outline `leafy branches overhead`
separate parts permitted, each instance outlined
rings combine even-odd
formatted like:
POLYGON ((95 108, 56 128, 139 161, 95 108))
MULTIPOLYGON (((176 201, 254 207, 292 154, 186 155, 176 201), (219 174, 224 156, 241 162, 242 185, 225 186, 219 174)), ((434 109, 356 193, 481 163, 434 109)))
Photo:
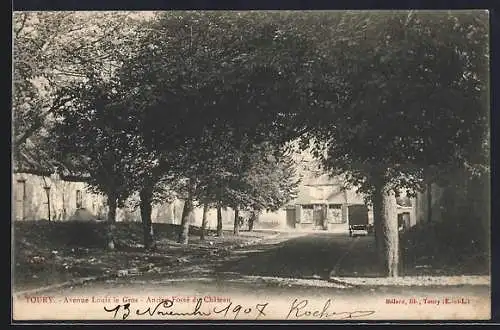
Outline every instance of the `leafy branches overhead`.
POLYGON ((131 84, 132 90, 136 91, 135 98, 136 107, 143 110, 144 131, 150 133, 146 137, 151 144, 161 148, 162 143, 169 146, 182 132, 195 133, 207 128, 224 130, 227 126, 238 127, 236 133, 264 141, 273 133, 277 136, 285 122, 276 120, 279 113, 287 113, 296 104, 290 77, 300 65, 303 54, 308 50, 306 41, 294 48, 284 47, 292 38, 279 31, 279 15, 248 13, 241 14, 216 12, 192 13, 182 13, 168 12, 151 27, 151 33, 143 40, 140 53, 123 69, 123 79, 131 84))
POLYGON ((243 152, 233 151, 232 161, 220 163, 209 173, 202 177, 200 181, 199 190, 200 199, 216 204, 218 203, 242 210, 262 211, 267 210, 275 211, 295 197, 298 180, 295 180, 294 165, 291 159, 280 150, 276 150, 268 144, 261 144, 243 152))
POLYGON ((98 191, 106 193, 112 202, 123 201, 133 192, 139 192, 147 242, 152 242, 151 206, 155 189, 165 184, 185 200, 180 241, 187 243, 190 216, 196 200, 205 205, 229 206, 238 210, 275 210, 294 196, 296 184, 293 166, 282 146, 297 137, 314 138, 314 154, 329 174, 342 174, 374 201, 377 243, 387 244, 387 264, 392 275, 397 274, 398 233, 392 193, 398 189, 419 190, 424 183, 453 179, 448 174, 463 170, 475 175, 488 172, 488 28, 486 12, 307 12, 170 12, 163 13, 143 24, 128 24, 112 13, 101 22, 99 13, 87 20, 71 13, 20 15, 14 17, 15 50, 14 97, 16 139, 19 145, 45 123, 49 115, 55 115, 53 135, 59 159, 89 174, 89 183, 98 191))
POLYGON ((280 151, 272 153, 267 150, 252 157, 252 165, 245 174, 246 180, 251 188, 250 196, 254 196, 254 200, 250 203, 249 208, 258 211, 262 210, 275 211, 296 197, 299 180, 295 178, 295 168, 292 159, 280 151))
POLYGON ((119 98, 108 94, 107 91, 109 87, 107 83, 102 82, 87 85, 81 84, 78 89, 74 89, 73 93, 78 93, 78 98, 69 106, 62 108, 57 114, 63 119, 58 121, 53 131, 54 135, 58 137, 56 147, 62 163, 72 160, 70 165, 73 170, 78 169, 89 176, 89 184, 101 193, 112 194, 120 201, 124 201, 128 196, 133 188, 126 175, 130 166, 136 158, 135 154, 137 145, 136 138, 125 132, 127 123, 119 119, 123 111, 118 102, 119 98))
MULTIPOLYGON (((332 170, 349 171, 353 183, 370 186, 370 176, 379 168, 385 177, 397 187, 419 188, 423 180, 437 180, 451 168, 468 166, 472 168, 484 168, 488 158, 484 142, 488 140, 487 79, 488 56, 487 25, 483 12, 469 13, 404 13, 396 12, 367 18, 369 24, 361 24, 359 30, 345 31, 345 38, 350 45, 330 63, 341 78, 343 93, 339 95, 339 103, 329 112, 322 112, 328 119, 311 124, 315 137, 326 143, 326 148, 316 153, 322 157, 326 166, 332 170)), ((343 39, 338 37, 331 42, 332 48, 343 39)), ((362 16, 349 18, 362 21, 362 16)))
POLYGON ((275 208, 286 192, 277 191, 276 201, 268 196, 255 198, 252 183, 246 181, 245 172, 251 169, 252 157, 262 143, 271 142, 278 146, 287 141, 286 121, 291 108, 300 100, 294 97, 292 77, 301 65, 301 59, 308 50, 306 39, 296 38, 280 25, 280 18, 277 14, 204 12, 204 13, 189 12, 185 13, 167 12, 149 26, 149 32, 141 41, 135 56, 126 61, 119 74, 121 84, 128 90, 128 107, 133 112, 146 148, 150 151, 166 155, 175 160, 169 163, 169 170, 179 177, 189 179, 189 185, 178 187, 182 195, 187 196, 194 181, 200 201, 226 204, 235 207, 275 208))
POLYGON ((127 13, 69 12, 15 12, 13 18, 13 49, 14 53, 13 66, 14 149, 23 153, 27 139, 35 136, 39 131, 50 127, 55 111, 69 101, 69 97, 59 92, 59 89, 75 81, 85 81, 92 77, 110 77, 124 58, 132 53, 131 45, 139 34, 137 20, 127 13))

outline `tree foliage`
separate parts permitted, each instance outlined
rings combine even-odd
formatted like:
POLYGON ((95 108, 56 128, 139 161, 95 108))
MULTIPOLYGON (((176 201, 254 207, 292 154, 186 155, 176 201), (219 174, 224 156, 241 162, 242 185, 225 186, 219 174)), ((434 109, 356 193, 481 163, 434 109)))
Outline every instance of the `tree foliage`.
POLYGON ((488 173, 488 37, 487 14, 483 12, 464 13, 452 12, 429 13, 409 11, 405 12, 389 12, 370 15, 344 14, 329 44, 332 50, 318 57, 322 67, 327 69, 320 87, 318 107, 314 110, 315 116, 305 112, 302 121, 310 127, 308 136, 317 139, 315 154, 322 161, 322 165, 332 174, 346 174, 350 184, 358 186, 360 192, 365 193, 374 206, 375 230, 377 241, 389 275, 397 276, 399 253, 397 222, 394 209, 396 195, 401 188, 414 193, 424 188, 426 183, 433 182, 445 184, 454 178, 448 174, 464 168, 472 175, 488 173), (351 30, 343 30, 342 26, 346 21, 351 30), (315 121, 320 115, 324 120, 315 121))
POLYGON ((395 12, 371 16, 364 20, 360 17, 347 16, 362 23, 359 29, 347 32, 349 46, 330 63, 331 71, 341 77, 342 83, 338 85, 339 102, 332 106, 326 118, 318 123, 310 123, 319 142, 316 154, 324 160, 323 165, 336 172, 348 172, 352 183, 359 185, 368 193, 373 185, 370 179, 372 171, 382 171, 386 180, 391 182, 395 188, 422 189, 423 181, 436 181, 452 168, 465 167, 475 172, 487 171, 488 153, 487 147, 488 135, 488 41, 487 17, 484 12, 468 13, 443 13, 395 12))
POLYGON ((16 158, 34 158, 37 162, 51 160, 50 147, 45 147, 49 129, 54 119, 54 112, 71 100, 69 94, 61 93, 60 89, 76 81, 86 81, 92 77, 110 78, 125 57, 132 55, 132 45, 139 33, 138 28, 142 17, 130 13, 68 12, 16 12, 13 16, 13 127, 14 131, 13 142, 16 158))
MULTIPOLYGON (((181 196, 188 199, 200 196, 200 202, 226 203, 235 208, 244 207, 256 202, 247 194, 251 191, 241 174, 250 168, 249 158, 263 142, 272 142, 278 145, 286 142, 284 126, 290 107, 294 107, 293 87, 290 78, 307 50, 306 45, 291 37, 286 30, 280 30, 279 14, 204 12, 167 12, 150 25, 149 33, 141 42, 140 50, 123 68, 120 74, 123 83, 129 87, 131 101, 146 144, 150 149, 167 155, 176 162, 170 163, 170 170, 185 180, 184 190, 180 185, 181 196)), ((259 202, 273 208, 271 201, 259 202)), ((186 232, 189 225, 183 221, 186 232)), ((191 201, 184 206, 192 205, 191 201)))
POLYGON ((298 12, 183 12, 169 11, 141 24, 130 24, 118 14, 94 14, 86 18, 72 13, 45 13, 21 14, 14 17, 15 50, 14 95, 16 141, 19 146, 59 107, 56 134, 59 153, 79 159, 73 163, 91 176, 90 183, 97 189, 122 201, 134 191, 146 199, 142 205, 150 205, 155 190, 168 181, 168 188, 187 201, 183 219, 187 219, 195 201, 240 209, 275 210, 292 196, 296 184, 288 157, 281 147, 291 140, 303 135, 308 144, 313 138, 315 155, 330 174, 342 174, 374 203, 387 240, 396 232, 384 218, 393 204, 381 198, 384 193, 397 193, 399 189, 418 191, 427 183, 453 181, 449 173, 464 171, 471 175, 488 173, 488 25, 486 12, 298 12))

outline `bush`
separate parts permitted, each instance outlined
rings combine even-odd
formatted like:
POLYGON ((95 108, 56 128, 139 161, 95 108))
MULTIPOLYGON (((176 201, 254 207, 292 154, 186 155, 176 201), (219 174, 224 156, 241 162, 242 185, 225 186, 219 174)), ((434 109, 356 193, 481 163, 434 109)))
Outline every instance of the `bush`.
POLYGON ((485 233, 482 223, 479 219, 473 219, 455 218, 436 223, 429 223, 416 225, 402 235, 402 244, 405 250, 405 258, 409 263, 421 259, 433 260, 437 263, 457 263, 465 257, 483 254, 487 254, 488 238, 485 233))
POLYGON ((73 247, 85 247, 87 248, 102 247, 106 246, 106 239, 105 234, 106 232, 105 223, 101 222, 91 221, 73 221, 65 223, 67 230, 67 245, 73 247))

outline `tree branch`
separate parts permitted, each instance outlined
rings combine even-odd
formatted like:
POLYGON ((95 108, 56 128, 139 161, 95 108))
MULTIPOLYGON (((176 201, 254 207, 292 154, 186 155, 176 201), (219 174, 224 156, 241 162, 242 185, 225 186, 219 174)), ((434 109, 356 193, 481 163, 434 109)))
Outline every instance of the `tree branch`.
POLYGON ((25 24, 27 20, 27 14, 25 13, 20 14, 23 16, 21 23, 21 25, 15 32, 15 38, 17 39, 20 33, 24 28, 25 24))
POLYGON ((24 133, 19 136, 15 138, 15 145, 17 149, 21 145, 31 136, 39 129, 44 125, 45 119, 48 115, 52 113, 63 104, 69 100, 59 95, 53 103, 51 107, 37 116, 38 120, 34 120, 32 125, 26 129, 24 133))

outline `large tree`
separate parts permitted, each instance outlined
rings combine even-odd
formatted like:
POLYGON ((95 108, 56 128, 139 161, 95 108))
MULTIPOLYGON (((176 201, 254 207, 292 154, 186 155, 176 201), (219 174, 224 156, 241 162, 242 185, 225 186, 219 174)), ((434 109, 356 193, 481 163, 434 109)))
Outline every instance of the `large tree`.
MULTIPOLYGON (((58 120, 51 131, 55 148, 53 155, 67 170, 78 173, 90 186, 96 192, 105 194, 108 198, 110 233, 116 217, 116 209, 135 193, 138 194, 144 233, 144 244, 146 249, 154 249, 155 245, 151 215, 152 205, 160 200, 170 199, 176 194, 172 191, 178 179, 170 171, 172 158, 146 148, 136 117, 136 112, 130 107, 130 96, 125 85, 115 78, 108 80, 92 80, 86 83, 74 84, 60 91, 72 95, 73 101, 57 111, 58 120)), ((110 236, 110 247, 112 247, 112 236, 110 236)))
MULTIPOLYGON (((225 187, 226 198, 230 206, 238 210, 243 210, 251 213, 248 222, 249 230, 252 230, 254 223, 262 211, 275 211, 291 200, 296 197, 297 189, 299 181, 296 177, 294 164, 289 155, 282 149, 277 149, 268 143, 264 143, 247 155, 246 160, 239 165, 234 172, 233 180, 230 180, 225 187)), ((234 225, 234 233, 238 234, 241 224, 235 214, 234 225)))
POLYGON ((134 95, 134 107, 144 138, 151 150, 171 155, 176 161, 171 170, 185 180, 183 221, 179 241, 187 243, 190 216, 197 191, 207 176, 219 176, 222 180, 220 186, 228 179, 226 162, 233 162, 237 166, 242 163, 236 158, 252 152, 253 146, 268 140, 278 145, 286 140, 283 136, 284 118, 295 103, 292 76, 308 48, 304 40, 293 38, 279 25, 280 15, 274 13, 168 12, 150 25, 150 34, 146 35, 136 56, 130 59, 120 75, 130 88, 130 95, 134 95))
POLYGON ((141 199, 140 203, 145 235, 144 239, 146 248, 153 247, 151 215, 151 204, 158 192, 158 181, 164 180, 164 158, 145 150, 135 121, 130 100, 130 86, 115 74, 134 53, 147 27, 147 18, 155 16, 141 13, 96 12, 82 13, 71 12, 59 13, 52 12, 42 13, 15 13, 14 45, 16 55, 14 59, 14 120, 15 134, 14 141, 16 154, 21 160, 35 168, 47 163, 49 168, 56 166, 62 167, 88 181, 95 188, 108 196, 109 222, 114 223, 116 206, 125 200, 130 193, 137 190, 141 199))
POLYGON ((59 89, 75 81, 84 81, 92 77, 111 76, 123 59, 131 54, 130 44, 134 42, 143 17, 131 13, 103 12, 15 12, 13 16, 13 126, 13 143, 16 161, 21 157, 33 158, 33 154, 42 154, 39 132, 44 136, 44 132, 53 121, 54 112, 68 101, 69 96, 64 93, 59 93, 59 89))
POLYGON ((321 122, 311 122, 312 135, 318 140, 316 154, 331 173, 345 173, 350 183, 359 187, 361 192, 366 193, 373 204, 377 241, 388 276, 397 276, 399 259, 398 235, 394 196, 402 187, 414 192, 425 187, 426 182, 435 182, 458 167, 469 169, 471 174, 487 171, 488 109, 488 22, 486 12, 445 12, 427 13, 408 11, 367 14, 345 14, 343 19, 353 29, 346 31, 337 26, 337 49, 321 60, 328 73, 320 83, 319 100, 324 96, 323 108, 318 107, 316 114, 324 116, 321 122), (330 100, 333 93, 338 100, 330 100))
POLYGON ((89 84, 80 84, 64 91, 67 93, 74 92, 73 102, 57 111, 59 118, 52 131, 55 141, 55 156, 72 171, 80 174, 94 191, 105 194, 107 198, 109 231, 108 245, 110 249, 114 248, 113 230, 116 219, 116 210, 131 194, 135 186, 132 182, 133 178, 129 177, 130 167, 134 160, 137 144, 133 136, 126 134, 128 126, 132 124, 123 117, 123 112, 120 103, 121 96, 119 92, 112 88, 113 83, 93 81, 89 84))

